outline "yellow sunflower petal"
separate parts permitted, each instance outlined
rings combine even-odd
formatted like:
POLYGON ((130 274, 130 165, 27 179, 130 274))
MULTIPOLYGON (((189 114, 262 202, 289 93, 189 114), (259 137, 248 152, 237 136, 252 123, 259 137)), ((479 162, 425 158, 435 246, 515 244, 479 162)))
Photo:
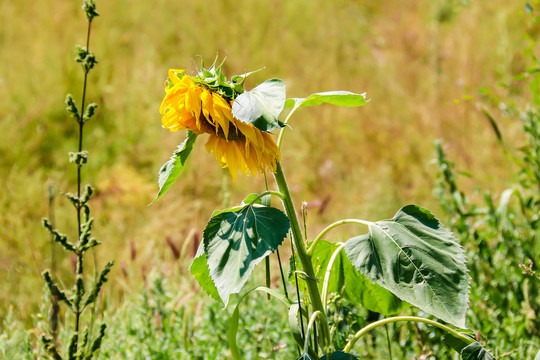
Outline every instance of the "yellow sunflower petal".
POLYGON ((172 83, 175 84, 179 82, 180 80, 180 76, 179 78, 178 74, 182 74, 186 71, 183 69, 169 69, 168 72, 168 76, 172 83))

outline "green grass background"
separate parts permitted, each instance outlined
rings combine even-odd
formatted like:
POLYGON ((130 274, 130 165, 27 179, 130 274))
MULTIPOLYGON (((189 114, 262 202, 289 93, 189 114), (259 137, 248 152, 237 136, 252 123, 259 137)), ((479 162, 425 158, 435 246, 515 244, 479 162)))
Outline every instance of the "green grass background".
MULTIPOLYGON (((511 166, 498 145, 495 136, 478 107, 478 88, 489 88, 520 103, 528 100, 521 83, 503 89, 496 86, 526 69, 524 33, 536 34, 539 30, 525 21, 525 1, 473 1, 469 4, 452 0, 322 1, 318 0, 154 1, 96 1, 100 15, 93 23, 91 46, 100 63, 90 75, 88 99, 99 104, 98 116, 86 125, 85 147, 90 153, 89 163, 83 170, 83 181, 94 185, 98 193, 90 204, 96 221, 94 235, 103 243, 96 256, 101 265, 111 258, 118 263, 105 290, 108 305, 118 304, 153 267, 166 274, 185 270, 185 264, 176 263, 166 239, 179 248, 193 228, 199 235, 214 208, 240 202, 245 194, 264 190, 264 179, 242 176, 234 183, 199 143, 181 179, 159 203, 146 207, 157 191, 157 171, 185 135, 162 130, 158 109, 164 93, 163 84, 169 67, 193 69, 201 56, 209 64, 217 54, 228 59, 223 70, 230 75, 266 67, 247 81, 248 89, 269 78, 278 77, 286 81, 288 97, 302 97, 318 91, 343 90, 367 93, 371 103, 357 110, 326 106, 298 111, 283 147, 283 165, 299 209, 301 201, 330 200, 326 209, 314 208, 308 213, 308 232, 312 237, 327 223, 350 216, 372 220, 391 217, 400 206, 417 202, 441 214, 431 192, 435 178, 433 141, 442 138, 451 157, 476 176, 474 182, 492 189, 503 189, 511 166)), ((67 152, 76 150, 76 123, 65 113, 63 101, 67 91, 79 97, 82 89, 82 72, 74 61, 74 44, 84 44, 86 28, 79 1, 55 0, 44 2, 22 0, 0 2, 0 319, 12 308, 16 317, 29 323, 43 300, 40 273, 50 265, 49 234, 40 226, 40 218, 48 216, 47 189, 51 184, 59 194, 75 190, 75 168, 67 162, 67 152)), ((60 195, 54 207, 58 228, 71 235, 75 232, 75 212, 60 195)), ((506 140, 513 145, 521 143, 520 124, 497 118, 506 140)), ((59 250, 58 261, 67 283, 73 262, 59 250)), ((188 285, 178 291, 192 291, 188 285)))

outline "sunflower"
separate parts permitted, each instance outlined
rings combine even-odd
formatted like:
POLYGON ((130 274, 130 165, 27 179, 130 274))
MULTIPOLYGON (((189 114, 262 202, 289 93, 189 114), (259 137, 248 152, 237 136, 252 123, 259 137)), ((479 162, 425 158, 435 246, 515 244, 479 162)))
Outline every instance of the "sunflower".
POLYGON ((242 83, 228 82, 224 81, 220 68, 212 68, 212 73, 205 69, 206 73, 199 73, 199 76, 192 77, 184 74, 184 70, 170 69, 166 89, 166 93, 160 108, 163 127, 172 131, 189 130, 199 135, 206 133, 210 134, 204 148, 209 152, 214 155, 221 167, 229 169, 231 176, 235 179, 239 171, 247 175, 259 175, 268 170, 275 171, 277 163, 280 159, 280 151, 269 133, 260 130, 252 124, 243 122, 235 118, 232 114, 232 105, 236 96, 243 92, 242 83))

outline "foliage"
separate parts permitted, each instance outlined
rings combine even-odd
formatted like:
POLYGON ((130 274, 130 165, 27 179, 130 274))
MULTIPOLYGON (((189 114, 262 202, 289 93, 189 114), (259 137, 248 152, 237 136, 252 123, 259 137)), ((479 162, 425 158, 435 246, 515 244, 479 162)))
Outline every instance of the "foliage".
MULTIPOLYGON (((104 313, 108 320, 107 336, 103 342, 101 350, 93 359, 104 360, 123 358, 156 360, 179 359, 213 360, 227 357, 228 351, 227 333, 231 315, 217 302, 204 301, 204 294, 191 291, 191 284, 186 281, 185 274, 163 276, 155 271, 147 275, 147 286, 139 286, 127 295, 121 305, 104 313), (177 291, 180 283, 184 291, 177 291)), ((287 316, 279 307, 269 306, 268 300, 263 297, 250 297, 244 305, 237 338, 242 342, 242 349, 248 358, 282 360, 291 359, 298 355, 288 332, 282 330, 281 324, 287 316)), ((26 360, 35 359, 35 352, 32 348, 36 340, 31 332, 26 332, 23 325, 10 316, 5 324, 8 331, 0 337, 0 357, 15 360, 26 360)), ((68 338, 70 329, 62 328, 59 335, 62 340, 68 338)))
MULTIPOLYGON (((514 104, 507 99, 501 99, 490 89, 481 89, 480 96, 485 106, 483 111, 488 119, 509 162, 514 164, 514 175, 506 190, 496 193, 478 188, 474 194, 468 194, 461 189, 461 173, 455 170, 455 166, 448 158, 441 144, 437 143, 437 162, 440 170, 436 192, 447 215, 451 229, 460 237, 469 261, 468 265, 473 282, 471 286, 471 311, 470 323, 479 330, 479 334, 498 354, 509 353, 521 359, 532 359, 538 350, 540 339, 540 281, 535 275, 539 262, 540 246, 538 241, 540 234, 540 91, 537 71, 540 63, 527 46, 523 52, 529 59, 529 64, 523 73, 516 75, 512 81, 525 81, 531 92, 530 102, 524 105, 514 104), (500 131, 498 124, 503 118, 521 122, 525 143, 517 149, 511 149, 504 133, 500 131), (484 202, 474 201, 475 195, 482 195, 484 202), (493 106, 499 107, 492 111, 487 109, 493 106)), ((539 15, 530 14, 525 20, 537 23, 539 15)), ((531 36, 529 45, 532 49, 537 40, 531 36)), ((511 83, 502 86, 510 89, 511 83)))
POLYGON ((493 200, 496 196, 487 191, 483 192, 484 204, 473 204, 467 195, 459 189, 457 176, 453 164, 448 161, 440 143, 438 146, 438 163, 441 170, 437 191, 444 209, 448 214, 452 230, 459 236, 466 252, 471 260, 468 265, 473 281, 471 288, 471 309, 475 315, 470 318, 471 322, 490 343, 501 352, 517 350, 524 358, 531 357, 536 348, 534 344, 540 341, 540 331, 538 319, 540 299, 540 280, 533 275, 539 260, 540 248, 537 240, 540 235, 539 221, 540 205, 538 174, 540 170, 537 153, 540 133, 536 131, 540 123, 537 111, 522 112, 523 129, 528 138, 528 144, 520 149, 521 157, 513 159, 520 166, 514 184, 497 196, 499 201, 497 205, 493 200))

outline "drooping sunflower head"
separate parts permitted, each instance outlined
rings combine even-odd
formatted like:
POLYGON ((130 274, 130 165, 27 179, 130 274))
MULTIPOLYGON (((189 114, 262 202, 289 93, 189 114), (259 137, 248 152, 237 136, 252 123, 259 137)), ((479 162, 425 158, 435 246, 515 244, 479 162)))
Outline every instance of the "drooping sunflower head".
MULTIPOLYGON (((275 171, 277 163, 280 159, 280 151, 271 136, 266 130, 272 127, 265 126, 262 130, 254 125, 259 123, 267 114, 257 116, 257 111, 253 115, 245 116, 245 108, 251 106, 250 92, 244 91, 243 85, 247 75, 233 77, 229 82, 221 71, 223 63, 218 66, 213 65, 208 69, 202 68, 195 77, 187 75, 184 70, 170 69, 165 86, 166 93, 160 108, 163 127, 173 131, 186 129, 198 135, 205 133, 209 134, 205 147, 209 153, 213 153, 222 168, 227 167, 235 180, 238 171, 247 174, 259 175, 267 170, 275 171), (238 112, 240 119, 233 115, 233 106, 236 101, 240 101, 234 106, 241 106, 243 111, 238 112)), ((285 94, 283 85, 283 100, 285 94)))

